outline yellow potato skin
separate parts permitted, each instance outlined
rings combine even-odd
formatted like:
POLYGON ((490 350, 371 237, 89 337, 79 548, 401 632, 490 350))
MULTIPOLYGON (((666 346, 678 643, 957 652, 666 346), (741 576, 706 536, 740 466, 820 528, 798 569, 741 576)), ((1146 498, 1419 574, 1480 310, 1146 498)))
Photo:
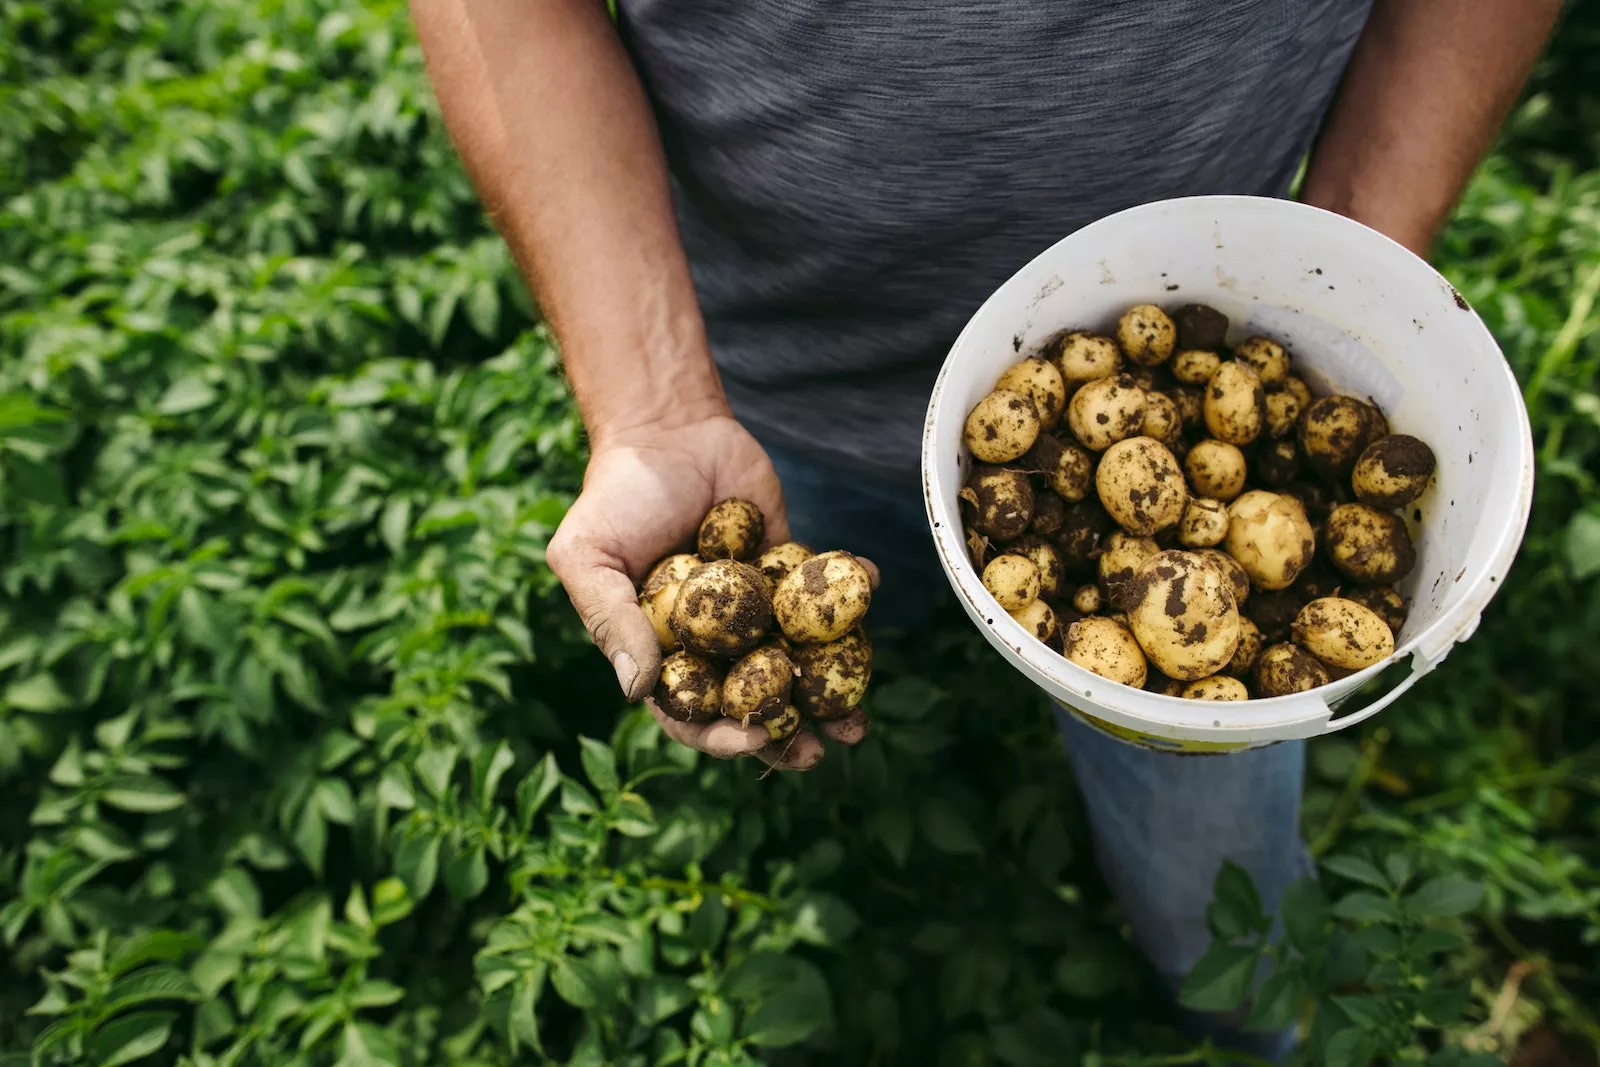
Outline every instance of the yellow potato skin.
POLYGON ((1263 386, 1257 373, 1247 364, 1235 360, 1224 362, 1212 376, 1205 389, 1204 414, 1207 428, 1214 438, 1238 446, 1249 445, 1260 435, 1264 423, 1265 395, 1263 386))
POLYGON ((1169 549, 1145 561, 1136 574, 1130 595, 1133 605, 1129 613, 1133 633, 1151 665, 1173 679, 1190 682, 1215 674, 1228 664, 1237 649, 1240 628, 1238 607, 1227 579, 1197 554, 1169 549))
POLYGON ((1123 625, 1111 618, 1096 616, 1074 621, 1064 635, 1064 653, 1067 659, 1100 676, 1137 688, 1144 685, 1148 670, 1146 658, 1132 632, 1123 625))
POLYGON ((1395 647, 1393 635, 1382 618, 1366 606, 1343 597, 1323 597, 1311 601, 1301 608, 1292 625, 1291 631, 1294 642, 1326 665, 1351 670, 1359 670, 1380 662, 1393 654, 1395 647))
POLYGON ((1031 397, 1010 390, 995 389, 981 399, 968 415, 965 425, 965 442, 974 458, 984 463, 999 464, 1017 459, 1031 448, 1041 429, 1038 414, 1031 397))
POLYGON ((1253 585, 1261 589, 1277 590, 1289 587, 1312 560, 1315 542, 1314 532, 1300 502, 1292 496, 1253 489, 1236 498, 1229 506, 1230 526, 1224 545, 1228 553, 1243 567, 1253 585))

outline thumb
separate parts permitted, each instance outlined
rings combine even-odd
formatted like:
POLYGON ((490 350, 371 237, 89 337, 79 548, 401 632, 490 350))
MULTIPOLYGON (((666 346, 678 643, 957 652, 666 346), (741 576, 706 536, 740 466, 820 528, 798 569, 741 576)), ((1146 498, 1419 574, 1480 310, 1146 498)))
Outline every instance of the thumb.
POLYGON ((655 631, 637 602, 635 588, 621 562, 581 541, 562 540, 557 533, 547 548, 547 562, 563 585, 588 634, 615 669, 619 685, 630 702, 643 700, 655 686, 661 662, 661 651, 655 631))

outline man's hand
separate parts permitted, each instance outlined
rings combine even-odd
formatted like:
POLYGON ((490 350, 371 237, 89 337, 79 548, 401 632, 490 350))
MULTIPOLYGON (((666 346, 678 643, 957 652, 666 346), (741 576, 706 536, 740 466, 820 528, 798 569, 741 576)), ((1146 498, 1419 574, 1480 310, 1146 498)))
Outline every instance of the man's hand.
MULTIPOLYGON (((602 438, 592 453, 581 493, 548 545, 547 560, 566 590, 592 638, 615 668, 622 689, 630 700, 645 700, 658 677, 661 655, 655 632, 637 603, 637 587, 652 564, 692 542, 702 516, 719 500, 735 496, 753 501, 766 517, 766 546, 789 539, 780 486, 771 464, 757 442, 731 416, 719 415, 667 429, 654 428, 602 438)), ((819 739, 804 731, 774 745, 761 725, 744 726, 731 719, 705 724, 684 724, 668 717, 651 701, 650 710, 670 738, 720 759, 754 754, 773 766, 806 770, 823 756, 819 739)), ((850 717, 821 727, 835 741, 852 745, 866 735, 866 721, 859 709, 850 717)))

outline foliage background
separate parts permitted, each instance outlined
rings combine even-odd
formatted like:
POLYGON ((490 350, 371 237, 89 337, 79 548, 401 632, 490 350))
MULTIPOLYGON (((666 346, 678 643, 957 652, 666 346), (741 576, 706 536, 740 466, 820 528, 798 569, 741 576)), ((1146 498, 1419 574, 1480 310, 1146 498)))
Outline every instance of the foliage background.
MULTIPOLYGON (((313 1064, 1180 1064, 1204 1059, 1169 1027, 1094 869, 1085 823, 1043 707, 956 617, 908 661, 885 653, 871 700, 875 735, 801 778, 693 758, 620 701, 542 560, 543 547, 580 481, 585 446, 551 345, 441 131, 402 4, 320 0, 18 0, 0 9, 0 954, 0 1063, 313 1064)), ((1534 517, 1517 567, 1476 636, 1378 725, 1316 744, 1304 818, 1339 913, 1327 921, 1383 957, 1383 914, 1347 902, 1372 871, 1416 870, 1460 889, 1432 970, 1460 997, 1437 1018, 1365 1019, 1351 992, 1384 990, 1384 975, 1357 969, 1312 1013, 1324 1029, 1307 1056, 1333 1065, 1456 1049, 1541 1062, 1589 1062, 1600 1034, 1600 746, 1594 711, 1599 560, 1600 2, 1580 0, 1440 246, 1437 261, 1495 330, 1526 389, 1541 458, 1534 517)), ((1219 886, 1220 940, 1252 926, 1247 888, 1219 886)), ((1408 899, 1402 937, 1439 926, 1408 899)))

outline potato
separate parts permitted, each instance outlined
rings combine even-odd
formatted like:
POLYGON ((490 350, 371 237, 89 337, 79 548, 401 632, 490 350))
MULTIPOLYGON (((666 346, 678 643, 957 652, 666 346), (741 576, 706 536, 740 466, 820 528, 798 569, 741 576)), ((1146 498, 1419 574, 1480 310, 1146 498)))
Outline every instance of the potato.
POLYGON ((1116 375, 1123 367, 1123 357, 1116 343, 1110 338, 1082 331, 1074 331, 1063 336, 1054 356, 1069 395, 1077 387, 1087 382, 1116 375))
POLYGON ((1100 588, 1094 584, 1086 584, 1079 587, 1075 592, 1071 602, 1073 609, 1084 615, 1092 615, 1098 613, 1102 608, 1104 601, 1100 588))
POLYGON ((1090 498, 1067 506, 1064 516, 1062 528, 1054 542, 1067 573, 1074 573, 1088 569, 1094 562, 1105 538, 1113 532, 1115 525, 1096 498, 1090 498))
POLYGON ((1009 462, 1022 456, 1031 448, 1040 430, 1038 413, 1030 397, 1010 390, 996 389, 982 398, 969 414, 965 423, 965 441, 973 457, 981 463, 994 464, 1009 462))
POLYGON ((1394 652, 1395 644, 1392 633, 1379 615, 1355 601, 1335 596, 1314 599, 1301 609, 1290 628, 1293 641, 1326 665, 1351 670, 1358 670, 1382 661, 1394 652))
POLYGON ((1235 677, 1219 674, 1191 682, 1181 690, 1181 695, 1184 699, 1219 701, 1241 701, 1250 699, 1245 683, 1235 677))
POLYGON ((1416 562, 1416 553, 1406 524, 1397 516, 1361 503, 1348 503, 1334 508, 1327 519, 1326 542, 1327 554, 1334 567, 1354 582, 1369 585, 1394 585, 1409 574, 1416 562))
POLYGON ((1208 305, 1193 303, 1178 307, 1170 314, 1175 326, 1177 347, 1184 349, 1216 350, 1225 343, 1229 322, 1223 313, 1208 305))
POLYGON ((1164 391, 1166 395, 1171 399, 1178 408, 1186 433, 1204 429, 1204 392, 1200 388, 1181 385, 1164 391))
POLYGON ((798 709, 792 705, 787 705, 778 716, 764 721, 761 724, 766 730, 772 742, 785 740, 797 733, 801 722, 801 715, 798 709))
POLYGON ((1308 385, 1300 378, 1292 374, 1288 374, 1277 384, 1279 389, 1291 393, 1298 403, 1299 408, 1302 412, 1312 404, 1315 397, 1308 385))
POLYGON ((1342 595, 1340 591, 1342 585, 1346 584, 1340 575, 1335 571, 1321 557, 1314 557, 1311 563, 1304 569, 1289 590, 1304 603, 1328 596, 1342 595))
POLYGON ((1068 424, 1077 440, 1092 452, 1103 452, 1116 442, 1134 436, 1142 430, 1144 415, 1145 393, 1128 374, 1121 374, 1115 377, 1097 379, 1083 385, 1072 397, 1068 405, 1068 424))
POLYGON ((1408 601, 1391 586, 1358 586, 1340 593, 1345 597, 1370 609, 1383 619, 1397 641, 1408 615, 1408 601))
POLYGON ((660 571, 647 581, 638 598, 639 606, 651 623, 663 652, 674 652, 679 646, 678 639, 671 629, 670 619, 681 585, 681 581, 673 579, 670 571, 660 571))
POLYGON ((720 716, 722 701, 722 675, 717 665, 711 659, 686 651, 678 651, 662 661, 657 681, 652 693, 653 702, 669 717, 682 722, 709 722, 720 716))
POLYGON ((805 561, 780 582, 772 599, 772 611, 783 633, 789 640, 802 643, 827 643, 839 639, 855 627, 869 608, 872 596, 870 575, 864 566, 850 553, 834 551, 816 555, 805 561))
POLYGON ((1403 434, 1391 434, 1367 446, 1359 456, 1353 468, 1352 485, 1355 496, 1361 502, 1381 509, 1394 510, 1412 503, 1425 491, 1436 467, 1436 459, 1430 447, 1416 437, 1403 434))
POLYGON ((704 562, 696 554, 680 553, 666 557, 653 566, 646 576, 643 588, 648 589, 659 580, 666 582, 680 582, 704 562))
POLYGON ((1290 439, 1297 429, 1298 421, 1302 410, 1298 398, 1292 393, 1282 389, 1274 391, 1267 391, 1265 395, 1265 428, 1267 436, 1274 441, 1282 439, 1290 439))
POLYGON ((1207 429, 1215 439, 1240 446, 1250 444, 1259 436, 1264 422, 1264 390, 1256 371, 1246 364, 1233 360, 1222 363, 1207 385, 1204 395, 1204 416, 1207 429))
POLYGON ((1258 658, 1263 646, 1263 638, 1259 627, 1246 615, 1241 615, 1239 641, 1234 656, 1223 670, 1227 674, 1240 678, 1248 677, 1258 658))
POLYGON ((1247 573, 1237 560, 1224 551, 1214 548, 1200 548, 1195 550, 1196 554, 1218 569, 1219 573, 1227 580, 1234 594, 1236 603, 1242 607, 1249 599, 1252 591, 1247 573))
POLYGON ((1040 578, 1040 597, 1049 600, 1057 598, 1061 593, 1065 570, 1061 556, 1055 546, 1044 538, 1031 535, 1025 535, 1008 544, 1006 552, 1027 557, 1037 567, 1040 578))
POLYGON ((1177 536, 1179 543, 1190 548, 1212 547, 1221 544, 1225 538, 1230 520, 1226 505, 1218 500, 1202 497, 1191 497, 1188 501, 1178 527, 1177 536))
POLYGON ((1138 570, 1127 594, 1132 631, 1150 663, 1172 678, 1191 682, 1220 671, 1233 657, 1239 638, 1239 613, 1230 584, 1221 573, 1196 554, 1169 549, 1145 561, 1138 570))
POLYGON ((1040 595, 1040 576, 1038 567, 1026 556, 1005 553, 994 557, 982 571, 982 582, 1004 611, 1011 612, 1020 611, 1040 595))
POLYGON ((1058 623, 1054 612, 1044 600, 1035 599, 1020 610, 1013 612, 1008 612, 1020 625, 1041 642, 1051 643, 1056 634, 1058 623))
POLYGON ((1381 414, 1371 405, 1348 395, 1331 395, 1318 398, 1305 408, 1300 418, 1298 436, 1302 458, 1310 467, 1327 477, 1346 478, 1365 448, 1383 435, 1381 414))
POLYGON ((1327 670, 1319 661, 1295 645, 1281 642, 1264 649, 1259 656, 1254 672, 1254 678, 1259 695, 1264 698, 1283 696, 1306 691, 1328 684, 1330 678, 1327 670))
POLYGON ((1158 441, 1170 449, 1181 439, 1183 431, 1182 417, 1174 402, 1163 393, 1147 390, 1142 434, 1158 441))
POLYGON ((792 570, 814 554, 808 547, 797 542, 790 541, 773 546, 760 555, 754 564, 767 580, 769 593, 774 592, 778 583, 792 570))
POLYGON ((1285 589, 1291 585, 1313 556, 1315 541, 1311 525, 1300 502, 1290 495, 1252 489, 1237 498, 1229 505, 1230 525, 1224 544, 1226 549, 1242 566, 1254 586, 1264 589, 1285 589))
POLYGON ((1063 636, 1063 653, 1068 660, 1098 675, 1136 688, 1144 686, 1148 669, 1146 658, 1132 632, 1125 626, 1112 619, 1103 617, 1088 617, 1072 623, 1063 636))
POLYGON ((1053 492, 1036 492, 1035 497, 1033 514, 1028 527, 1027 534, 1048 538, 1053 538, 1061 531, 1065 514, 1065 505, 1061 497, 1053 492))
POLYGON ((763 514, 755 504, 743 499, 731 498, 717 502, 704 517, 697 531, 697 550, 701 560, 734 559, 748 561, 756 555, 765 533, 763 514))
POLYGON ((1181 696, 1186 686, 1184 682, 1170 678, 1153 667, 1148 667, 1146 679, 1142 686, 1143 690, 1174 697, 1181 696))
POLYGON ((1052 490, 1066 502, 1076 502, 1087 495, 1092 484, 1094 465, 1094 456, 1074 442, 1064 442, 1053 434, 1041 434, 1034 446, 1016 465, 1024 470, 1044 476, 1052 490))
POLYGON ((1139 436, 1117 442, 1105 451, 1096 471, 1096 489, 1102 504, 1109 515, 1127 531, 1137 536, 1149 536, 1177 524, 1182 517, 1188 494, 1182 471, 1171 451, 1154 438, 1139 436))
POLYGON ((722 714, 739 720, 745 725, 774 718, 788 705, 796 668, 782 648, 769 644, 754 649, 729 668, 723 682, 722 714))
POLYGON ((866 632, 859 627, 835 641, 823 644, 791 645, 788 654, 797 671, 791 699, 803 714, 813 719, 826 720, 842 718, 858 705, 865 694, 872 674, 872 646, 866 632))
POLYGON ((1207 439, 1194 444, 1184 461, 1184 468, 1191 488, 1196 495, 1229 503, 1243 491, 1248 477, 1248 469, 1245 455, 1237 446, 1216 439, 1207 439))
POLYGON ((1275 643, 1288 640, 1293 620, 1302 605, 1300 599, 1289 590, 1253 590, 1242 610, 1247 617, 1256 624, 1265 643, 1275 643))
POLYGON ((1154 366, 1164 362, 1172 353, 1176 340, 1176 326, 1164 310, 1154 304, 1142 304, 1131 308, 1122 315, 1117 326, 1117 340, 1127 358, 1136 364, 1154 366))
POLYGON ((1031 520, 1034 504, 1034 493, 1032 485, 1026 474, 1017 470, 981 465, 974 467, 958 497, 970 507, 970 525, 986 538, 1004 543, 1024 534, 1031 520))
POLYGON ((1177 353, 1173 358, 1171 368, 1174 376, 1179 382, 1193 386, 1204 386, 1219 367, 1222 361, 1219 355, 1214 351, 1195 349, 1186 349, 1177 353))
POLYGON ((1255 464, 1255 473, 1261 484, 1274 488, 1285 488, 1298 477, 1300 470, 1298 445, 1292 436, 1264 443, 1258 448, 1255 464))
POLYGON ((1030 357, 1012 365, 997 379, 996 388, 1028 396, 1034 401, 1040 427, 1045 430, 1053 429, 1060 421, 1067 398, 1066 387, 1059 370, 1055 364, 1044 358, 1030 357))
POLYGON ((1148 367, 1128 367, 1128 377, 1133 378, 1133 384, 1144 390, 1146 398, 1155 391, 1156 385, 1156 372, 1148 367))
POLYGON ((1241 342, 1233 348, 1233 358, 1251 367, 1256 373, 1263 386, 1271 386, 1281 381, 1287 376, 1290 365, 1290 358, 1284 347, 1276 341, 1265 337, 1255 336, 1241 342))
POLYGON ((1149 537, 1138 537, 1117 529, 1104 540, 1104 547, 1098 561, 1100 584, 1106 593, 1111 606, 1121 610, 1128 610, 1123 598, 1143 562, 1161 551, 1156 542, 1149 537))
POLYGON ((706 656, 740 656, 760 643, 773 619, 773 603, 767 592, 765 577, 751 565, 737 560, 725 559, 704 563, 682 581, 669 620, 670 628, 684 649, 706 656))

